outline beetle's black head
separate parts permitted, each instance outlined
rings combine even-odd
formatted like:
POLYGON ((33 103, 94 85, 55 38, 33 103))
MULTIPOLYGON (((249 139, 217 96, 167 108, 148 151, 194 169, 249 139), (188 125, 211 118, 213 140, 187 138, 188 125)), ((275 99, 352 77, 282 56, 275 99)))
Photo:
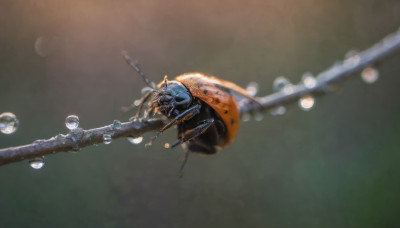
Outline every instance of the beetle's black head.
POLYGON ((158 85, 158 90, 154 92, 154 96, 150 102, 150 106, 161 112, 161 113, 169 118, 174 118, 188 108, 192 102, 192 98, 191 94, 185 86, 181 83, 177 81, 169 81, 165 78, 163 82, 158 85))

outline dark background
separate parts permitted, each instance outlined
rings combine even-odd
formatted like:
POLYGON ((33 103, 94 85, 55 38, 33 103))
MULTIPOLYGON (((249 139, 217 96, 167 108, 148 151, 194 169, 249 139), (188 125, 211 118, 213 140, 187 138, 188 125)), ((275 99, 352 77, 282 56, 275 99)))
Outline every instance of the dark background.
MULTIPOLYGON (((213 157, 190 156, 183 179, 176 178, 183 149, 170 151, 163 148, 163 143, 176 141, 176 133, 174 129, 163 135, 151 148, 145 149, 143 144, 133 145, 123 138, 110 144, 85 148, 76 154, 64 153, 46 157, 46 165, 40 170, 33 170, 26 161, 0 167, 0 227, 293 227, 399 227, 398 214, 400 207, 400 150, 399 55, 378 66, 380 77, 375 84, 367 85, 357 76, 345 83, 340 91, 318 99, 313 111, 305 112, 293 104, 282 118, 266 115, 262 122, 251 121, 242 123, 234 143, 213 157)), ((282 74, 297 83, 306 71, 316 74, 339 60, 351 49, 363 50, 398 28, 400 20, 400 2, 396 0, 327 1, 323 0, 183 1, 148 0, 144 1, 64 1, 17 0, 0 2, 0 112, 14 112, 20 120, 20 127, 14 135, 0 135, 0 148, 30 143, 36 139, 49 138, 59 133, 68 133, 63 121, 68 114, 79 114, 82 127, 86 129, 107 125, 115 119, 126 121, 133 113, 121 113, 119 109, 141 96, 140 91, 144 84, 120 57, 120 50, 127 50, 139 63, 152 80, 160 81, 166 73, 170 77, 189 71, 205 72, 246 86, 249 81, 259 82, 259 96, 271 93, 273 79, 282 74)))

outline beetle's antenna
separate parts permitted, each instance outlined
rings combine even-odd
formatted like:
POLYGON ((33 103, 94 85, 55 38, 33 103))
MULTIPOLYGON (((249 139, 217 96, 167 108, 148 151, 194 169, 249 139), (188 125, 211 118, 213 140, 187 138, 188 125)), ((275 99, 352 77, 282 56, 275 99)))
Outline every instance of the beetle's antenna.
POLYGON ((154 90, 156 90, 156 88, 155 83, 150 81, 149 79, 140 68, 135 60, 134 60, 128 55, 127 51, 122 51, 121 54, 129 65, 142 77, 144 81, 147 85, 148 86, 154 90))

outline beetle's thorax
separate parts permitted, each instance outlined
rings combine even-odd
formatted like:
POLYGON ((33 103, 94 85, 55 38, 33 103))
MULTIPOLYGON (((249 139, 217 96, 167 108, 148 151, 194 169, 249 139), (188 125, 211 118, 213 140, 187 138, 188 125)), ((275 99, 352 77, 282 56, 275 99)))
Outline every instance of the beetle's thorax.
POLYGON ((158 90, 154 94, 152 99, 150 102, 152 107, 157 108, 155 109, 161 112, 161 113, 169 118, 173 118, 180 114, 184 111, 191 105, 192 101, 192 96, 186 87, 182 83, 175 81, 168 81, 158 84, 158 90))

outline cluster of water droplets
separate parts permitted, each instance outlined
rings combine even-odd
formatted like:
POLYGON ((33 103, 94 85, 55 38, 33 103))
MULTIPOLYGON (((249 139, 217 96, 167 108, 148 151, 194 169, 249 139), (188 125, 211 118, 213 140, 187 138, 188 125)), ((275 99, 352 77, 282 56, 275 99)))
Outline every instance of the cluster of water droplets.
MULTIPOLYGON (((273 83, 273 88, 274 92, 280 92, 282 91, 286 93, 290 92, 291 89, 293 85, 292 84, 287 78, 283 76, 276 77, 273 83)), ((285 106, 280 105, 270 110, 270 114, 274 116, 284 115, 285 114, 287 110, 285 106)))
POLYGON ((0 131, 4 134, 11 134, 15 132, 18 128, 19 124, 19 120, 17 119, 16 115, 10 112, 5 112, 1 114, 0 115, 0 131))
MULTIPOLYGON (((263 120, 264 117, 262 113, 258 112, 256 112, 252 114, 248 113, 244 113, 241 117, 241 120, 244 122, 246 122, 250 120, 253 114, 254 120, 259 121, 263 120)), ((256 82, 250 82, 246 88, 247 95, 254 98, 257 93, 259 88, 259 84, 256 82)))
MULTIPOLYGON (((312 109, 315 103, 315 99, 311 94, 307 94, 305 95, 304 95, 299 99, 298 104, 299 108, 304 111, 308 111, 312 109)), ((316 78, 310 73, 308 72, 303 74, 302 79, 301 78, 302 83, 306 88, 311 89, 315 88, 317 86, 317 82, 316 78)))

